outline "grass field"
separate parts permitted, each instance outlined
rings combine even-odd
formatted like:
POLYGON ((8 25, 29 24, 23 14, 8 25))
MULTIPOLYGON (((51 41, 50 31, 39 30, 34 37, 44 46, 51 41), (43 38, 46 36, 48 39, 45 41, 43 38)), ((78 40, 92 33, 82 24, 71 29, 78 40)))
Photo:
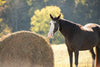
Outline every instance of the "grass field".
MULTIPOLYGON (((58 45, 52 45, 52 46, 54 53, 54 62, 55 60, 54 64, 55 62, 55 67, 70 67, 69 64, 70 66, 69 59, 69 58, 66 45, 65 44, 62 44, 58 45)), ((92 67, 92 58, 89 52, 90 51, 80 51, 79 54, 79 63, 78 67, 92 67)), ((75 67, 74 61, 73 59, 73 66, 75 67)), ((73 58, 74 59, 74 55, 73 58)))

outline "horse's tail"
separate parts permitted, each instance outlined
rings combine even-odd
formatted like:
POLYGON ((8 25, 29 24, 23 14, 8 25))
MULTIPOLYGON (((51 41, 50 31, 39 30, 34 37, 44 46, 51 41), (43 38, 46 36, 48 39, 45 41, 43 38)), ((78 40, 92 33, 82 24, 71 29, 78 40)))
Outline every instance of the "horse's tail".
POLYGON ((100 48, 98 47, 96 47, 96 67, 100 67, 100 48))

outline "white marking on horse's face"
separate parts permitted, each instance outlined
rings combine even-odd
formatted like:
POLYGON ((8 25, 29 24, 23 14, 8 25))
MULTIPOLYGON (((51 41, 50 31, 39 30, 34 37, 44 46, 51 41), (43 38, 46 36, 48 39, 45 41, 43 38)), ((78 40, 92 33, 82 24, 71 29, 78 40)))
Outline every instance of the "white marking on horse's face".
POLYGON ((51 20, 50 22, 51 24, 50 29, 48 35, 49 38, 52 38, 54 33, 53 33, 55 26, 54 28, 54 23, 57 23, 55 21, 51 20))

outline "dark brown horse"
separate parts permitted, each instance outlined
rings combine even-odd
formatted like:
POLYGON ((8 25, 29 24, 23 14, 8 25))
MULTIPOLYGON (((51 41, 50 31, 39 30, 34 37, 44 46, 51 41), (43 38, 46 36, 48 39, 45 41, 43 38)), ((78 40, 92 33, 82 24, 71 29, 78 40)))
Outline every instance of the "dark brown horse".
POLYGON ((51 19, 52 19, 50 23, 51 23, 50 30, 48 34, 48 38, 49 36, 50 38, 54 36, 52 35, 58 30, 60 31, 65 38, 65 42, 68 48, 68 52, 70 57, 70 67, 74 66, 72 65, 73 59, 72 60, 73 54, 74 51, 75 55, 75 63, 76 67, 78 67, 78 61, 79 51, 82 50, 89 50, 92 56, 93 60, 92 67, 94 67, 95 61, 95 57, 96 59, 96 67, 100 67, 100 51, 99 53, 100 49, 100 25, 92 23, 88 24, 87 24, 84 26, 83 26, 79 24, 77 24, 73 22, 67 20, 61 19, 60 18, 61 15, 60 15, 57 17, 52 17, 52 15, 50 15, 51 19), (94 47, 96 47, 96 57, 93 49, 93 48, 94 47))

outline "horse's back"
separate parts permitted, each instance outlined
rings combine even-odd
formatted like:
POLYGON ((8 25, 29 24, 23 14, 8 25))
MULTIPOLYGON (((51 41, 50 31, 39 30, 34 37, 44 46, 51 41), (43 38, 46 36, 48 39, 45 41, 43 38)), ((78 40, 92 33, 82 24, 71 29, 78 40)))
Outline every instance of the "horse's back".
POLYGON ((83 27, 86 28, 91 29, 95 32, 97 32, 99 37, 100 37, 100 25, 94 23, 90 23, 88 24, 87 24, 83 27))
POLYGON ((85 25, 82 27, 89 29, 93 29, 94 31, 98 28, 100 28, 100 25, 93 23, 89 23, 85 25))
POLYGON ((100 25, 99 25, 95 23, 89 23, 85 25, 83 25, 89 28, 90 26, 90 28, 93 27, 100 26, 100 25))
POLYGON ((87 24, 82 27, 84 30, 91 31, 95 31, 95 30, 98 26, 100 29, 100 25, 93 23, 89 23, 87 24))

